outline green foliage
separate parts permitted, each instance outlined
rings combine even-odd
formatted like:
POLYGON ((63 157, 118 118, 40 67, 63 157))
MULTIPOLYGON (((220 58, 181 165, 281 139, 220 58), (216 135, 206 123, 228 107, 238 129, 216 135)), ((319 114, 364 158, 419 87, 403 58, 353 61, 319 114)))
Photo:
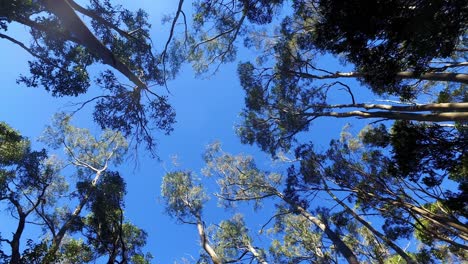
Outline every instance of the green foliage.
POLYGON ((11 237, 2 238, 0 245, 4 248, 8 245, 10 251, 1 251, 2 261, 16 263, 44 263, 52 260, 69 263, 94 263, 98 258, 108 257, 111 264, 116 260, 130 263, 133 258, 135 263, 149 263, 151 257, 141 251, 146 242, 147 233, 125 220, 123 213, 125 189, 125 182, 118 172, 107 171, 107 163, 114 159, 119 160, 125 152, 127 144, 119 132, 105 131, 100 139, 93 137, 88 130, 74 127, 70 123, 70 117, 58 115, 55 120, 55 124, 47 128, 42 141, 55 148, 64 146, 70 162, 75 165, 78 171, 76 175, 62 176, 64 165, 56 156, 49 157, 45 151, 32 151, 28 140, 5 124, 1 122, 0 137, 0 146, 2 161, 0 165, 0 203, 13 216, 12 220, 17 226, 11 237), (26 245, 21 245, 24 230, 33 222, 42 227, 43 235, 28 239, 26 245), (78 182, 74 191, 69 185, 73 182, 78 182), (74 209, 69 208, 69 203, 79 205, 74 209), (86 212, 89 216, 81 217, 82 211, 86 212), (81 232, 80 239, 74 237, 81 232), (62 197, 72 198, 73 202, 62 197), (95 177, 91 178, 94 172, 95 177))
POLYGON ((78 128, 70 124, 71 117, 63 113, 59 113, 54 116, 51 125, 47 126, 41 138, 42 142, 55 149, 63 146, 70 162, 78 166, 93 170, 94 171, 107 168, 109 161, 113 161, 115 164, 119 164, 127 150, 128 144, 120 132, 116 132, 111 130, 105 130, 99 138, 93 136, 88 129, 78 128))
POLYGON ((389 161, 388 173, 398 178, 407 178, 415 182, 420 182, 428 188, 435 188, 441 186, 448 178, 458 184, 459 192, 448 190, 443 194, 444 198, 440 195, 445 205, 458 214, 466 216, 467 213, 461 201, 466 199, 467 194, 466 187, 466 178, 467 172, 466 158, 468 151, 466 144, 466 128, 462 127, 456 128, 449 130, 437 125, 428 125, 405 121, 396 121, 389 133, 384 125, 374 128, 366 128, 361 133, 361 137, 365 145, 384 148, 389 145, 392 153, 391 158, 389 161))
POLYGON ((220 195, 223 205, 227 207, 235 207, 235 201, 241 200, 248 201, 253 201, 255 209, 259 209, 262 205, 264 198, 275 196, 279 193, 278 188, 282 181, 281 175, 274 173, 266 173, 258 169, 252 157, 239 155, 235 156, 222 151, 219 144, 210 145, 204 155, 207 167, 203 171, 208 176, 214 175, 218 178, 217 182, 220 187, 220 195))
MULTIPOLYGON (((203 64, 203 68, 233 60, 237 46, 234 39, 245 37, 245 46, 257 48, 257 64, 250 62, 239 63, 238 72, 241 85, 246 92, 245 101, 246 107, 241 114, 243 121, 237 131, 243 143, 256 144, 274 156, 279 151, 287 151, 294 147, 297 134, 309 131, 312 121, 321 116, 343 117, 356 116, 369 118, 416 119, 426 115, 410 109, 403 111, 390 110, 381 115, 356 101, 359 97, 353 94, 355 83, 347 82, 345 78, 357 78, 369 86, 373 92, 382 95, 394 95, 408 101, 416 100, 419 95, 427 93, 434 94, 441 92, 441 102, 464 102, 466 81, 449 78, 433 79, 422 76, 427 73, 448 76, 463 75, 463 56, 466 44, 466 22, 468 11, 463 1, 410 2, 404 1, 379 1, 371 3, 364 1, 298 1, 291 1, 291 6, 281 9, 283 1, 239 1, 200 1, 195 4, 194 28, 192 32, 195 37, 191 45, 194 62, 203 64), (319 65, 325 53, 330 53, 347 65, 331 69, 319 65), (343 94, 336 90, 344 90, 349 99, 344 103, 336 105, 336 94, 343 98, 343 94), (445 59, 452 63, 439 67, 436 61, 445 59), (271 24, 267 29, 260 28, 258 24, 271 24), (351 67, 355 67, 355 72, 345 72, 351 67), (403 71, 407 71, 407 75, 398 75, 403 71), (338 111, 350 107, 348 112, 338 111)), ((456 113, 452 110, 445 110, 452 115, 456 113)))
POLYGON ((327 263, 331 261, 334 253, 326 250, 322 240, 322 235, 320 232, 316 232, 313 224, 302 216, 290 214, 287 214, 276 219, 275 226, 269 232, 273 234, 283 234, 276 239, 271 243, 270 251, 276 263, 298 263, 302 262, 307 263, 327 263))
POLYGON ((61 258, 68 263, 74 264, 85 263, 90 263, 93 259, 93 257, 92 248, 86 244, 85 244, 83 240, 79 239, 79 240, 72 239, 63 244, 63 252, 60 258, 61 258))
MULTIPOLYGON (((148 148, 153 151, 156 144, 152 132, 156 130, 170 133, 175 122, 175 114, 166 96, 157 94, 149 89, 149 85, 164 85, 168 77, 173 75, 164 73, 161 60, 153 51, 152 43, 149 32, 151 26, 148 22, 148 15, 141 9, 134 12, 128 10, 119 5, 113 5, 108 0, 90 1, 86 8, 73 1, 68 1, 52 4, 47 1, 1 1, 0 26, 0 38, 18 45, 34 57, 28 62, 30 75, 22 74, 17 82, 30 87, 43 87, 57 97, 70 96, 79 96, 87 92, 92 85, 94 78, 97 85, 102 88, 103 94, 84 103, 79 109, 95 101, 93 116, 96 122, 104 129, 118 130, 128 137, 133 137, 137 143, 146 143, 148 148), (8 25, 14 22, 18 23, 30 28, 30 35, 33 40, 29 46, 9 36, 8 25), (95 75, 91 72, 92 67, 102 63, 106 64, 125 75, 136 87, 130 86, 120 82, 111 70, 95 75), (85 16, 84 23, 77 13, 85 16)), ((169 71, 176 73, 180 64, 174 63, 169 71)))
POLYGON ((165 200, 166 212, 172 217, 183 223, 186 222, 196 222, 202 213, 203 205, 207 200, 207 196, 204 192, 202 185, 197 183, 194 178, 194 175, 190 172, 175 172, 169 173, 164 176, 161 193, 165 200))
POLYGON ((239 214, 235 214, 233 217, 227 220, 224 220, 215 227, 213 225, 214 233, 212 236, 213 243, 216 251, 219 256, 227 261, 232 260, 242 260, 248 251, 248 247, 251 246, 252 240, 249 234, 249 230, 246 226, 243 215, 239 214))
POLYGON ((4 166, 8 166, 12 163, 17 162, 21 159, 22 154, 22 150, 27 147, 26 143, 18 132, 14 130, 5 123, 1 121, 0 126, 0 164, 4 166))
POLYGON ((192 22, 193 29, 188 37, 186 36, 183 41, 179 40, 177 43, 183 42, 188 44, 187 55, 187 59, 192 63, 193 67, 197 73, 205 73, 211 69, 215 72, 221 64, 232 62, 236 57, 238 51, 237 40, 243 36, 247 36, 252 32, 248 25, 258 25, 267 24, 271 22, 279 11, 280 7, 284 0, 264 1, 266 0, 258 1, 244 0, 240 1, 224 0, 220 1, 204 0, 202 1, 195 1, 193 5, 194 11, 192 22))
POLYGON ((363 79, 372 86, 373 91, 380 94, 385 93, 395 94, 407 98, 413 93, 408 86, 400 84, 400 80, 395 79, 395 73, 406 70, 420 72, 427 71, 433 58, 447 58, 452 55, 458 42, 459 36, 465 33, 468 16, 468 9, 464 1, 398 1, 345 1, 322 0, 318 2, 318 14, 320 18, 315 28, 310 45, 314 45, 322 50, 329 51, 335 54, 344 54, 349 61, 355 65, 358 71, 366 73, 363 79))

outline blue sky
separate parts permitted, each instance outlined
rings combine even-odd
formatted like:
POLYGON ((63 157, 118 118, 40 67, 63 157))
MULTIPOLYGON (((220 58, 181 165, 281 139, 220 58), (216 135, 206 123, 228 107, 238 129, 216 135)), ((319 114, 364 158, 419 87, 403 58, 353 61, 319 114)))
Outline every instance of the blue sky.
MULTIPOLYGON (((217 74, 207 79, 196 78, 189 65, 185 65, 176 79, 167 84, 171 93, 170 100, 177 113, 177 121, 174 132, 170 136, 157 135, 159 147, 158 151, 161 161, 153 160, 142 150, 136 165, 131 161, 117 168, 127 181, 126 218, 149 233, 147 249, 155 256, 155 263, 172 263, 176 260, 183 258, 197 257, 200 250, 197 233, 193 226, 178 225, 165 214, 160 199, 161 179, 166 172, 174 169, 172 162, 175 156, 181 169, 190 169, 200 174, 200 169, 204 166, 201 156, 206 145, 216 140, 222 141, 224 150, 233 153, 241 152, 256 156, 265 167, 269 164, 269 158, 254 147, 241 145, 234 128, 240 119, 238 114, 243 107, 243 93, 236 76, 236 63, 222 66, 217 74)), ((28 74, 27 64, 28 54, 18 47, 4 41, 0 41, 0 48, 2 55, 0 62, 0 95, 2 99, 0 106, 0 121, 5 121, 33 141, 38 137, 54 113, 63 110, 72 110, 67 106, 72 102, 83 101, 87 98, 91 98, 93 92, 75 99, 71 98, 54 98, 41 88, 28 88, 15 83, 20 73, 28 74)), ((136 1, 116 1, 132 11, 140 7, 150 14, 150 21, 153 25, 152 39, 160 49, 166 41, 169 25, 160 25, 162 15, 175 12, 177 1, 134 0, 136 1)), ((350 120, 320 120, 312 126, 313 132, 303 136, 313 138, 317 145, 325 148, 331 137, 338 137, 341 127, 350 120)), ((73 123, 77 126, 86 127, 98 134, 98 130, 92 120, 89 109, 84 109, 73 123)), ((211 202, 205 216, 209 224, 218 222, 227 216, 222 208, 215 208, 215 202, 211 202)), ((9 32, 20 38, 27 38, 27 28, 20 26, 13 26, 9 32)), ((252 223, 257 224, 267 216, 249 211, 252 223)), ((0 233, 7 234, 8 225, 1 225, 0 233)), ((241 52, 239 60, 251 59, 243 56, 248 53, 241 52)), ((0 217, 5 219, 10 216, 2 211, 0 217)), ((332 60, 325 60, 323 64, 332 64, 332 60)), ((185 8, 190 10, 190 3, 186 3, 185 8)), ((362 128, 356 125, 355 131, 362 128)), ((164 87, 157 87, 156 92, 164 87)), ((214 183, 207 186, 214 187, 214 183)))

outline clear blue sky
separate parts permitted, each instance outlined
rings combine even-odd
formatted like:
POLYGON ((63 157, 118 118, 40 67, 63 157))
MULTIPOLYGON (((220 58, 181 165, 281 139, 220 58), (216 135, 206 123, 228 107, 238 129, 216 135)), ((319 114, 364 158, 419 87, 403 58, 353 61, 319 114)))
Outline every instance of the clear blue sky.
MULTIPOLYGON (((176 156, 181 169, 190 169, 198 173, 203 166, 201 155, 206 145, 216 140, 222 141, 224 150, 234 153, 248 153, 258 157, 262 161, 263 165, 267 165, 268 158, 254 147, 243 146, 235 134, 234 127, 239 121, 238 114, 243 107, 243 94, 236 75, 236 63, 223 66, 217 74, 209 79, 197 79, 187 64, 176 79, 167 84, 171 93, 170 100, 177 112, 177 123, 174 131, 170 136, 158 135, 159 147, 158 152, 161 162, 151 159, 144 152, 140 153, 137 168, 134 162, 130 162, 118 168, 127 181, 126 218, 149 233, 147 249, 155 256, 155 263, 173 263, 176 259, 197 257, 200 250, 197 233, 193 226, 176 225, 164 212, 160 199, 161 179, 167 170, 173 170, 172 157, 176 156)), ((54 113, 63 110, 70 110, 67 105, 78 100, 71 98, 53 98, 41 88, 34 89, 18 85, 15 81, 21 73, 28 74, 27 62, 28 54, 20 48, 2 40, 0 46, 2 57, 0 61, 0 78, 1 88, 0 121, 5 121, 33 141, 37 138, 54 113)), ((175 12, 177 1, 134 0, 136 1, 116 1, 132 11, 140 7, 150 14, 150 21, 153 26, 152 38, 158 47, 162 47, 166 40, 169 25, 161 25, 162 15, 175 12)), ((317 121, 310 136, 317 145, 327 146, 330 137, 337 137, 343 124, 351 120, 317 121)), ((206 213, 207 224, 219 222, 223 217, 224 210, 216 207, 213 201, 206 213)), ((93 131, 98 132, 92 121, 89 109, 85 109, 73 124, 89 128, 93 131)), ((9 32, 20 38, 27 36, 27 28, 15 25, 9 32)), ((253 223, 262 221, 266 215, 255 215, 250 211, 253 223)), ((1 225, 0 233, 7 234, 8 225, 1 225)), ((0 219, 10 218, 8 214, 1 212, 0 219)), ((79 98, 79 102, 92 96, 88 94, 79 98)), ((185 9, 191 9, 190 3, 186 2, 185 9)), ((240 60, 251 59, 240 56, 240 60)))

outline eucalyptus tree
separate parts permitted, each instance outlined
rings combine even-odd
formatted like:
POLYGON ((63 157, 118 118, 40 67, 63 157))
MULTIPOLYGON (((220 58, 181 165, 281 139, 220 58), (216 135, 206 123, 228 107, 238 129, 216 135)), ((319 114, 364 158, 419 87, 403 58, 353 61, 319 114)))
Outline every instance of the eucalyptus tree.
POLYGON ((2 237, 2 246, 9 245, 11 250, 2 252, 2 259, 9 263, 50 263, 56 261, 63 261, 73 263, 90 263, 99 258, 108 258, 108 263, 113 263, 117 260, 126 263, 148 263, 150 256, 143 254, 141 250, 146 241, 146 233, 123 218, 125 182, 118 172, 113 172, 109 168, 111 162, 119 162, 126 150, 127 144, 124 138, 119 132, 105 131, 100 138, 96 138, 87 130, 74 127, 70 123, 70 117, 65 115, 57 115, 52 126, 46 129, 42 141, 52 148, 63 147, 68 160, 60 161, 57 156, 48 156, 45 150, 39 151, 31 151, 28 140, 6 125, 2 123, 1 136, 1 202, 13 214, 12 222, 17 223, 11 239, 2 237), (20 245, 26 240, 23 236, 25 228, 29 228, 33 224, 40 226, 44 234, 28 239, 26 245, 20 245), (71 166, 77 170, 73 175, 64 176, 71 172, 63 168, 71 166), (81 238, 75 237, 78 232, 82 234, 81 238), (70 188, 75 182, 76 188, 70 188))
POLYGON ((286 191, 300 202, 301 190, 312 188, 332 199, 352 218, 406 262, 427 260, 437 256, 441 259, 451 254, 454 258, 463 259, 466 241, 466 214, 463 201, 466 197, 466 134, 467 110, 466 37, 468 10, 464 1, 378 1, 371 3, 364 1, 297 1, 262 2, 242 1, 198 1, 193 36, 194 44, 188 54, 196 59, 195 63, 229 62, 235 59, 236 39, 244 38, 244 44, 256 50, 258 55, 255 61, 240 63, 238 67, 240 82, 246 93, 245 108, 242 112, 243 121, 237 129, 243 143, 259 145, 265 151, 278 158, 278 151, 294 151, 298 162, 290 171, 286 191), (322 117, 344 117, 373 118, 375 122, 396 120, 392 128, 382 127, 365 132, 365 140, 333 141, 326 153, 318 153, 307 137, 313 121, 322 117), (422 243, 424 248, 415 254, 405 252, 397 242, 416 234, 416 243, 422 243), (367 213, 375 214, 385 220, 385 225, 372 224, 364 217, 367 213), (369 92, 384 98, 387 103, 368 103, 369 92), (340 59, 341 65, 327 66, 330 56, 340 59), (226 13, 231 15, 224 27, 218 26, 223 23, 226 13), (349 197, 349 203, 338 203, 344 197, 349 197), (349 80, 357 79, 361 85, 349 80))
POLYGON ((196 225, 201 245, 203 252, 199 261, 206 261, 214 263, 253 263, 267 264, 263 251, 253 245, 253 241, 241 214, 234 215, 231 219, 223 220, 220 224, 207 226, 205 221, 207 221, 203 214, 203 209, 209 197, 192 172, 177 171, 168 173, 164 177, 162 187, 162 193, 166 208, 166 212, 180 223, 196 225))
POLYGON ((164 200, 167 214, 182 223, 191 224, 196 226, 200 240, 200 244, 213 263, 218 264, 224 263, 224 261, 218 254, 213 247, 206 233, 206 226, 202 216, 203 203, 205 203, 208 197, 206 195, 201 185, 194 182, 192 173, 188 172, 173 172, 165 175, 163 181, 161 193, 165 200, 164 200))
MULTIPOLYGON (((299 164, 291 167, 289 176, 292 190, 309 187, 326 193, 344 209, 348 216, 355 219, 384 244, 407 262, 422 262, 436 258, 442 260, 447 258, 462 259, 466 257, 466 224, 464 220, 466 213, 458 201, 467 194, 463 188, 464 180, 456 180, 457 172, 465 166, 461 165, 465 157, 446 161, 453 164, 449 165, 453 172, 443 169, 444 163, 437 163, 440 153, 423 151, 438 144, 425 141, 425 147, 419 141, 412 144, 420 144, 421 158, 416 164, 423 167, 415 168, 413 173, 401 172, 400 164, 406 165, 412 160, 400 161, 396 160, 397 153, 386 145, 393 135, 383 134, 367 127, 357 139, 345 130, 340 140, 332 141, 328 150, 319 155, 311 144, 304 144, 295 151, 299 164), (399 243, 402 239, 409 239, 411 243, 420 243, 420 250, 412 253, 403 251, 399 243), (449 179, 460 182, 459 192, 454 192, 452 187, 446 183, 449 179), (365 215, 374 215, 382 224, 372 223, 365 219, 365 215), (461 167, 452 166, 458 162, 461 167), (391 150, 394 154, 388 154, 391 150), (426 252, 431 252, 428 256, 426 252)), ((448 150, 444 153, 456 152, 460 150, 448 150)), ((396 142, 400 143, 400 138, 396 142)))
POLYGON ((42 215, 50 230, 53 235, 51 247, 46 258, 53 258, 55 255, 65 235, 76 221, 98 185, 101 177, 108 169, 111 161, 115 161, 119 162, 125 152, 127 147, 127 143, 120 133, 116 133, 112 131, 105 131, 100 140, 98 140, 86 129, 82 129, 74 127, 70 124, 70 117, 62 114, 55 117, 54 124, 46 128, 42 141, 54 148, 63 147, 68 158, 69 163, 76 166, 81 177, 82 182, 78 185, 79 199, 78 204, 73 211, 65 214, 65 218, 61 219, 54 219, 46 214, 42 215))
POLYGON ((251 263, 268 264, 264 250, 255 246, 253 243, 253 239, 249 229, 246 225, 243 214, 236 214, 231 218, 220 222, 219 224, 211 226, 214 230, 212 235, 214 244, 216 245, 216 249, 223 258, 227 260, 226 263, 251 263))
POLYGON ((147 13, 141 9, 133 12, 107 0, 99 1, 90 0, 88 6, 84 6, 72 0, 20 0, 16 1, 2 0, 0 4, 0 38, 21 48, 32 56, 29 63, 30 74, 21 74, 17 82, 30 87, 43 87, 57 97, 68 96, 79 96, 85 94, 92 85, 93 80, 102 90, 102 95, 83 100, 79 109, 95 101, 93 118, 101 127, 120 131, 126 136, 134 136, 137 142, 146 142, 150 150, 156 145, 151 130, 159 130, 169 134, 172 130, 172 125, 175 121, 175 114, 167 99, 166 95, 154 92, 154 85, 163 86, 168 78, 172 78, 171 72, 175 73, 178 69, 174 68, 165 73, 162 66, 161 56, 155 53, 149 33, 150 27, 147 13), (31 45, 25 44, 13 29, 12 25, 21 25, 30 29, 31 45), (93 74, 92 66, 104 64, 112 68, 97 74, 93 74), (131 84, 121 83, 115 71, 121 73, 131 84))
POLYGON ((244 143, 255 144, 272 153, 279 149, 288 149, 296 134, 309 130, 312 122, 321 117, 346 118, 352 117, 385 120, 412 120, 420 122, 466 122, 468 118, 468 106, 466 102, 466 85, 468 81, 466 55, 466 30, 468 11, 464 2, 459 0, 430 2, 410 1, 377 1, 373 3, 358 0, 345 3, 338 1, 255 1, 218 0, 212 1, 194 1, 193 29, 184 35, 174 46, 180 49, 187 45, 187 59, 192 62, 197 71, 207 71, 212 65, 216 70, 220 63, 234 62, 242 38, 245 46, 253 49, 256 61, 242 62, 237 66, 240 82, 246 93, 245 108, 242 112, 243 119, 238 132, 244 143), (388 103, 369 103, 361 91, 367 87, 371 93, 384 98, 388 103), (343 65, 328 66, 329 55, 339 58, 343 65), (397 100, 386 100, 389 96, 398 96, 397 100), (356 78, 362 85, 349 81, 356 78))
MULTIPOLYGON (((344 261, 351 263, 390 263, 399 259, 407 263, 417 263, 423 260, 425 251, 407 250, 401 246, 403 239, 412 232, 416 234, 427 250, 431 245, 421 237, 431 235, 407 217, 405 222, 401 221, 400 206, 387 203, 391 198, 396 203, 399 199, 382 193, 389 190, 378 190, 371 180, 348 183, 358 186, 352 189, 338 183, 337 175, 347 175, 352 171, 345 166, 353 168, 361 164, 348 164, 344 161, 331 163, 330 167, 321 168, 320 159, 327 157, 334 160, 338 154, 328 150, 327 155, 319 155, 305 147, 300 151, 302 155, 297 162, 282 173, 269 172, 259 169, 252 158, 244 155, 232 155, 221 151, 219 143, 210 146, 204 155, 207 166, 202 172, 208 177, 214 177, 219 187, 218 192, 214 194, 222 206, 235 211, 241 203, 248 203, 267 220, 259 230, 252 230, 252 226, 246 224, 251 215, 243 216, 239 214, 218 224, 207 227, 202 212, 207 207, 205 190, 192 173, 182 171, 169 173, 164 177, 162 194, 165 200, 167 212, 181 223, 197 225, 202 247, 206 253, 200 263, 245 263, 249 262, 268 263, 340 263, 344 261), (263 237, 260 247, 255 247, 252 239, 254 232, 263 237), (275 204, 276 210, 259 210, 263 204, 275 204), (405 231, 399 227, 413 228, 405 231), (374 220, 381 225, 371 224, 374 220), (368 190, 373 188, 377 190, 373 192, 368 190), (261 214, 268 211, 268 215, 261 214)), ((453 220, 451 216, 440 213, 421 213, 427 207, 416 203, 405 216, 412 216, 422 221, 441 221, 442 217, 453 220)), ((443 255, 461 259, 461 253, 455 251, 457 245, 460 251, 459 238, 451 227, 447 227, 445 231, 440 230, 440 238, 447 240, 442 234, 451 234, 453 252, 443 255)), ((436 245, 430 250, 442 254, 445 241, 432 236, 436 245)), ((406 194, 409 202, 403 205, 410 204, 411 190, 401 191, 397 188, 399 197, 406 194)), ((363 173, 367 168, 364 163, 356 173, 363 173)), ((376 179, 382 175, 372 170, 373 175, 376 179)), ((421 192, 426 190, 415 190, 413 192, 421 192)), ((369 166, 379 167, 375 163, 369 166)), ((349 163, 353 162, 348 156, 349 163)))
POLYGON ((337 253, 341 255, 348 263, 359 263, 359 259, 350 247, 344 241, 340 234, 333 229, 330 222, 326 217, 328 212, 324 214, 316 209, 317 215, 307 209, 307 201, 299 199, 293 194, 287 190, 283 193, 281 190, 283 184, 281 175, 277 173, 267 173, 258 169, 251 157, 241 156, 233 156, 221 151, 219 144, 214 144, 208 150, 205 156, 207 164, 207 172, 218 176, 218 183, 220 186, 220 191, 218 197, 228 206, 240 201, 249 201, 253 202, 255 207, 260 206, 266 198, 275 198, 279 200, 279 204, 287 207, 293 212, 301 216, 311 223, 325 235, 331 242, 337 253))

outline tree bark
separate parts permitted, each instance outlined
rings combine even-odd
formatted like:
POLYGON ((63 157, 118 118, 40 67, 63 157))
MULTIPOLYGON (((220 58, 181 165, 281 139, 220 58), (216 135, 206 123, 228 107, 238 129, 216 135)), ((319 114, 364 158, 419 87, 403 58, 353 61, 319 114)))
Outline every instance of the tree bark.
POLYGON ((77 15, 68 0, 43 0, 44 3, 48 10, 49 10, 58 17, 66 29, 70 31, 76 38, 80 40, 81 44, 90 50, 90 52, 98 58, 102 59, 103 63, 107 64, 119 71, 141 89, 147 89, 146 84, 130 70, 127 66, 114 56, 114 54, 103 44, 102 44, 77 15))
POLYGON ((56 252, 57 252, 62 241, 66 233, 69 229, 74 220, 79 216, 82 210, 87 203, 91 194, 94 190, 101 175, 103 171, 97 171, 95 176, 91 184, 90 189, 81 200, 73 212, 68 219, 62 226, 52 240, 52 244, 50 248, 45 257, 45 261, 52 262, 55 258, 56 252))
POLYGON ((329 228, 329 226, 318 218, 310 214, 307 210, 286 198, 283 194, 277 192, 277 196, 291 206, 298 212, 307 219, 313 223, 326 234, 329 239, 333 242, 337 249, 345 258, 350 264, 358 264, 359 262, 357 258, 353 252, 341 239, 334 231, 329 228))
POLYGON ((355 211, 350 208, 342 201, 335 196, 329 189, 325 181, 323 181, 326 192, 351 215, 364 226, 368 229, 376 236, 382 240, 390 247, 399 255, 405 260, 407 264, 417 264, 410 256, 406 254, 407 253, 392 241, 386 237, 386 236, 375 229, 366 221, 359 216, 355 211))
POLYGON ((251 252, 256 259, 257 259, 258 263, 263 264, 268 264, 268 263, 258 251, 249 243, 246 245, 249 251, 250 252, 251 252))
POLYGON ((21 262, 20 247, 20 239, 25 227, 26 219, 26 215, 21 211, 23 210, 18 210, 18 225, 16 230, 10 243, 11 249, 12 250, 11 255, 10 264, 20 264, 21 262))
POLYGON ((441 112, 456 112, 454 111, 463 112, 468 112, 468 103, 437 103, 429 104, 407 105, 397 105, 375 104, 358 103, 356 104, 344 104, 316 106, 322 108, 330 108, 328 109, 337 108, 341 109, 344 108, 363 108, 367 110, 374 109, 379 109, 391 111, 408 112, 438 111, 441 112))
POLYGON ((204 225, 200 217, 197 217, 197 227, 201 242, 202 246, 205 251, 210 257, 214 264, 223 264, 223 262, 221 259, 210 245, 206 236, 204 225))
MULTIPOLYGON (((405 79, 411 79, 433 81, 439 81, 454 82, 468 84, 468 74, 463 73, 441 72, 430 72, 424 73, 419 75, 413 72, 403 71, 395 74, 396 78, 405 79)), ((290 73, 304 78, 311 79, 326 79, 349 78, 359 78, 363 77, 369 74, 364 73, 354 72, 340 72, 324 75, 317 75, 301 72, 295 72, 291 71, 290 73)))
POLYGON ((350 111, 348 112, 333 112, 311 113, 306 113, 307 116, 316 117, 326 116, 330 117, 343 118, 351 117, 368 118, 381 118, 395 120, 408 120, 419 121, 436 122, 459 121, 468 121, 468 112, 456 112, 434 113, 420 114, 404 112, 393 112, 377 111, 373 112, 363 111, 350 111))

